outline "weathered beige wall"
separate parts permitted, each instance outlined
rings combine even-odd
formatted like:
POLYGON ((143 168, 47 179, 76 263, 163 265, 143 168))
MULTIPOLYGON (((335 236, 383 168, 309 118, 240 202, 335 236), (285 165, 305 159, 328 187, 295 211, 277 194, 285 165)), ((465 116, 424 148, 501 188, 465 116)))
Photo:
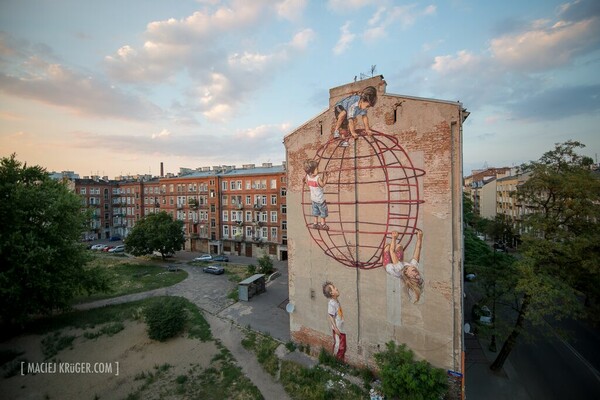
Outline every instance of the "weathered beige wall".
MULTIPOLYGON (((331 349, 332 337, 327 318, 327 301, 322 293, 322 283, 327 280, 333 281, 340 291, 348 342, 347 360, 356 364, 372 364, 372 354, 384 349, 389 340, 407 344, 417 355, 440 367, 461 372, 462 332, 462 275, 461 186, 462 166, 461 142, 462 104, 385 94, 385 82, 380 76, 330 90, 330 106, 353 91, 358 91, 368 85, 377 86, 379 93, 377 105, 368 111, 371 129, 396 137, 416 167, 426 172, 419 180, 420 204, 417 225, 424 233, 420 270, 425 280, 424 292, 418 304, 411 304, 400 280, 387 275, 384 268, 360 269, 344 266, 325 254, 313 240, 305 223, 302 196, 303 161, 314 157, 318 149, 329 140, 334 118, 332 108, 309 121, 285 138, 288 166, 288 189, 287 193, 290 302, 296 305, 290 319, 292 337, 297 341, 310 344, 313 351, 318 352, 321 346, 331 349)), ((369 186, 367 190, 359 190, 359 220, 379 218, 387 213, 386 205, 363 203, 380 199, 387 191, 385 184, 369 186)), ((341 199, 354 199, 354 193, 352 185, 341 185, 341 199)), ((360 168, 359 179, 368 179, 378 172, 360 168)), ((414 239, 405 252, 407 262, 414 251, 414 239)), ((339 180, 351 181, 355 176, 348 170, 339 180)), ((365 238, 362 243, 377 244, 382 238, 365 238)), ((361 160, 358 166, 365 167, 371 162, 377 168, 377 162, 361 160)), ((364 139, 360 138, 358 146, 365 146, 364 139)))

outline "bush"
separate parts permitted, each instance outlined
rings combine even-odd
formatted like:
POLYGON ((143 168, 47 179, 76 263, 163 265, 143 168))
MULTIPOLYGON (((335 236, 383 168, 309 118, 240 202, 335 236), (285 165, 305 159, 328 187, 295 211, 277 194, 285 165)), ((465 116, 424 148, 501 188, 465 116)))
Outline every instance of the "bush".
POLYGON ((252 275, 255 274, 256 270, 256 266, 252 264, 249 264, 247 268, 248 274, 252 275))
POLYGON ((380 376, 382 383, 382 390, 386 398, 396 398, 420 400, 437 399, 441 398, 447 391, 447 379, 444 370, 431 366, 427 361, 415 361, 413 352, 404 344, 398 346, 393 342, 389 341, 386 345, 387 349, 386 351, 375 354, 375 359, 380 371, 380 376))
POLYGON ((257 260, 259 265, 258 268, 258 272, 264 274, 270 274, 274 271, 273 262, 269 255, 265 253, 257 260))
POLYGON ((163 301, 152 304, 145 311, 145 319, 148 326, 148 334, 151 339, 160 341, 164 341, 182 332, 187 321, 187 316, 183 299, 174 298, 168 298, 163 301))

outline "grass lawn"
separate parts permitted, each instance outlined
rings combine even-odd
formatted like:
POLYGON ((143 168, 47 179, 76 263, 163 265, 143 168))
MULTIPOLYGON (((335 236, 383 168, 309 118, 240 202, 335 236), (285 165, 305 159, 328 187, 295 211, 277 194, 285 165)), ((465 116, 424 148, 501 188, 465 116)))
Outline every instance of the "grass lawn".
POLYGON ((163 287, 171 286, 184 280, 188 275, 186 271, 181 270, 173 272, 168 271, 165 264, 120 256, 115 256, 107 254, 95 254, 95 259, 88 264, 91 266, 100 266, 105 272, 110 282, 111 292, 105 292, 95 293, 89 296, 80 296, 74 299, 74 304, 84 303, 107 298, 116 297, 129 294, 143 292, 163 287))

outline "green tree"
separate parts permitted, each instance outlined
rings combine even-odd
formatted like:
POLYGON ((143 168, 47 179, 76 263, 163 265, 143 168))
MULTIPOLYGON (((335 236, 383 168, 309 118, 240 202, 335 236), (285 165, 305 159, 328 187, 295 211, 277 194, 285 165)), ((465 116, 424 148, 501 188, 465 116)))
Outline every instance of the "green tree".
POLYGON ((271 259, 267 253, 265 253, 257 260, 258 264, 258 272, 264 274, 270 274, 274 272, 274 268, 272 259, 271 259))
POLYGON ((515 263, 515 292, 518 296, 514 325, 490 369, 499 370, 514 347, 526 320, 533 326, 545 323, 544 317, 551 316, 557 319, 580 316, 583 308, 580 299, 583 294, 595 308, 590 307, 591 313, 597 315, 600 272, 600 226, 600 181, 590 168, 592 160, 576 153, 576 149, 585 146, 575 141, 569 141, 562 144, 556 144, 555 149, 546 153, 537 161, 523 165, 522 169, 530 178, 520 187, 517 193, 520 203, 526 205, 531 212, 524 217, 523 224, 526 232, 522 236, 522 258, 515 263))
POLYGON ((34 314, 48 314, 56 310, 69 309, 71 299, 78 294, 108 289, 106 280, 99 269, 85 267, 89 256, 80 241, 89 217, 81 209, 81 199, 62 182, 51 179, 43 167, 37 166, 30 167, 18 161, 14 154, 0 161, 0 322, 4 324, 21 324, 34 314))
POLYGON ((155 214, 149 214, 137 222, 130 233, 124 241, 127 251, 136 256, 150 254, 156 251, 160 252, 163 259, 169 254, 182 249, 185 240, 183 230, 183 222, 178 220, 174 220, 170 215, 163 211, 155 214))

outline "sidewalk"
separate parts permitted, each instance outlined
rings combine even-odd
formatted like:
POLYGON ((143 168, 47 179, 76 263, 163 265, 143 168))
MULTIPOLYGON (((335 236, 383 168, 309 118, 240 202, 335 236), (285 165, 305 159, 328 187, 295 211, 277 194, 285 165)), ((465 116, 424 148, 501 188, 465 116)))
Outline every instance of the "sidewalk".
POLYGON ((532 400, 525 389, 525 386, 512 366, 509 359, 506 361, 501 371, 497 372, 490 370, 490 366, 498 353, 493 353, 488 350, 489 342, 484 340, 480 340, 477 336, 466 334, 464 343, 466 355, 465 360, 465 398, 468 400, 477 400, 481 399, 490 400, 532 400))

